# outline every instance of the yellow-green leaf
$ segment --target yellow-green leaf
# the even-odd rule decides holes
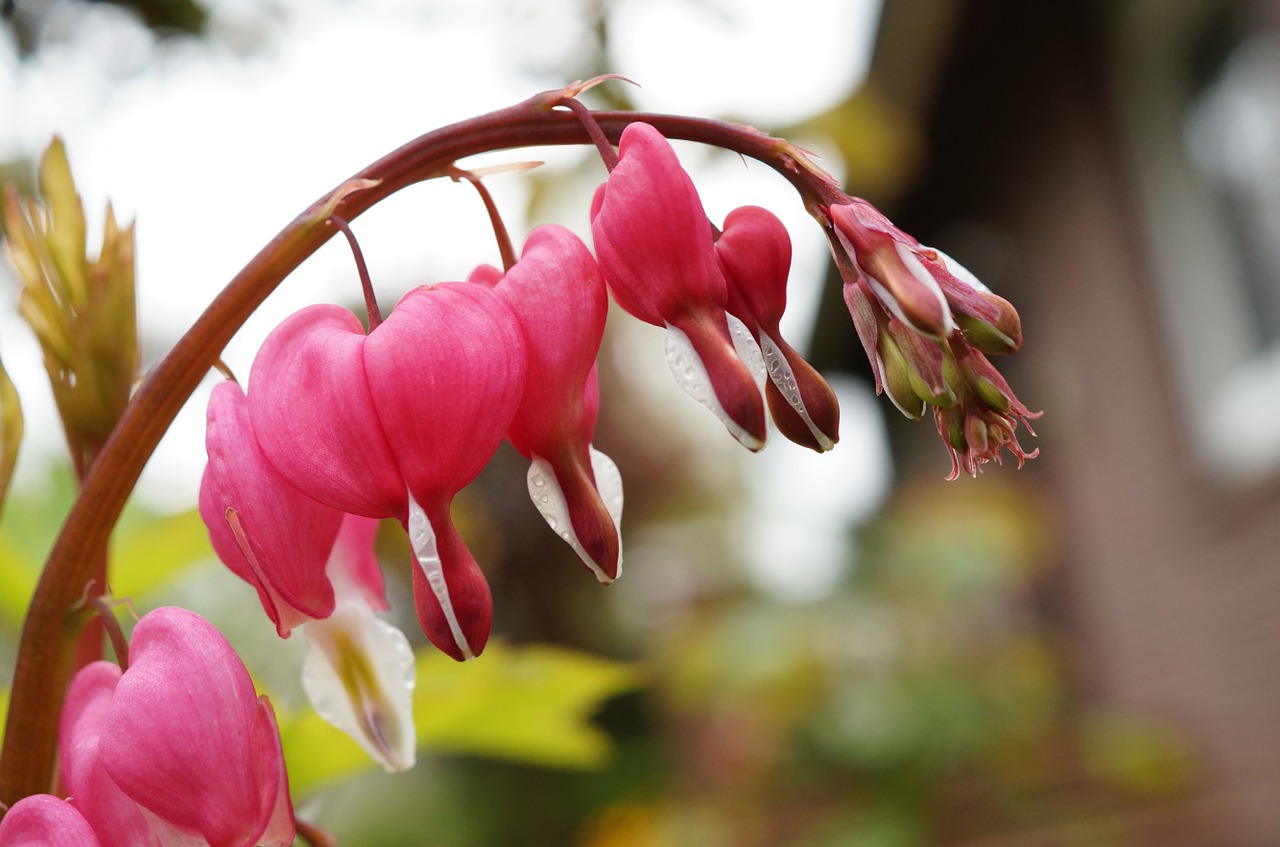
[[[426,752],[470,753],[558,768],[589,768],[601,765],[611,750],[609,738],[589,720],[606,699],[639,685],[639,673],[630,665],[558,647],[539,645],[517,648],[491,641],[483,656],[474,662],[457,663],[429,647],[418,650],[414,712],[419,750]],[[309,709],[294,716],[280,715],[281,732],[294,796],[300,798],[324,785],[378,766],[352,741]]]
[[[127,515],[127,519],[113,536],[110,552],[112,567],[111,582],[114,594],[119,597],[142,597],[162,586],[192,566],[210,560],[213,554],[206,527],[197,510],[193,509],[175,515],[159,518],[149,516]]]

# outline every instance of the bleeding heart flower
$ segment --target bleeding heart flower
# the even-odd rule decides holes
[[[760,207],[748,206],[735,209],[725,219],[722,233],[715,243],[715,253],[728,285],[728,312],[743,322],[760,347],[769,381],[765,394],[776,426],[788,439],[820,452],[832,449],[839,438],[839,408],[835,393],[821,376],[781,335],[780,324],[786,304],[786,292],[791,260],[791,242],[785,227],[775,215]]]
[[[95,662],[78,671],[69,690],[60,725],[62,775],[70,794],[105,846],[145,844],[224,847],[292,844],[294,824],[278,730],[269,700],[257,697],[246,669],[225,638],[201,616],[171,606],[147,613],[133,630],[128,671],[108,662]]]
[[[560,226],[542,226],[531,232],[520,259],[504,277],[479,267],[470,278],[492,286],[518,319],[525,342],[530,372],[538,377],[526,381],[524,394],[508,433],[509,440],[531,463],[528,475],[529,494],[549,526],[568,542],[602,583],[609,583],[621,573],[620,524],[622,501],[621,477],[613,461],[591,445],[599,407],[598,382],[595,361],[603,335],[608,306],[605,284],[593,256],[574,234]]]
[[[592,210],[592,229],[596,252],[606,281],[619,305],[637,318],[667,329],[666,356],[679,385],[689,394],[712,410],[743,445],[754,451],[763,448],[767,433],[762,400],[752,373],[737,354],[725,315],[728,296],[724,277],[715,258],[711,226],[690,177],[680,165],[671,144],[651,125],[635,122],[625,129],[620,139],[618,163],[595,197]]]
[[[251,421],[264,455],[290,483],[337,510],[374,518],[395,517],[406,527],[416,559],[413,577],[416,610],[424,631],[436,646],[459,661],[479,654],[488,638],[493,603],[484,577],[450,519],[449,508],[453,496],[479,473],[505,436],[523,395],[526,359],[520,326],[502,300],[486,287],[465,282],[420,287],[405,295],[387,319],[367,336],[353,314],[334,305],[311,306],[288,318],[267,339],[255,360],[248,393]]]

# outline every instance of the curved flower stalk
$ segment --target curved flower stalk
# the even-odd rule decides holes
[[[60,729],[62,775],[70,795],[104,847],[134,845],[236,847],[282,847],[294,841],[294,823],[279,735],[272,707],[266,697],[257,697],[244,665],[222,635],[199,615],[170,606],[147,613],[133,630],[128,671],[108,662],[93,662],[78,673],[68,694]]]
[[[469,283],[446,283],[416,288],[404,296],[386,320],[367,336],[353,313],[336,306],[321,305],[305,308],[277,326],[261,348],[250,377],[249,404],[253,427],[266,457],[288,481],[332,509],[373,518],[395,517],[408,531],[415,558],[413,577],[416,612],[425,633],[442,651],[459,660],[478,656],[488,638],[493,604],[485,578],[448,516],[452,497],[478,474],[507,433],[523,393],[526,364],[523,339],[517,320],[491,290]]]
[[[839,406],[833,390],[809,363],[783,339],[779,325],[786,305],[786,290],[791,264],[791,241],[783,223],[768,210],[753,205],[731,210],[715,243],[715,254],[727,283],[727,312],[742,321],[759,345],[769,380],[765,394],[774,423],[786,438],[821,453],[833,448],[839,437]]]
[[[0,821],[0,847],[103,847],[91,826],[74,806],[67,801],[49,794],[36,794],[24,798],[12,806]]]
[[[684,390],[715,413],[739,442],[753,451],[762,450],[767,436],[762,399],[753,374],[737,353],[726,317],[728,297],[724,276],[715,258],[712,230],[696,190],[667,139],[651,125],[634,122],[623,131],[618,150],[618,163],[596,196],[592,211],[592,235],[603,275],[619,306],[642,321],[667,328],[666,353],[676,379]]]
[[[549,225],[536,228],[527,239],[521,257],[505,275],[490,267],[477,268],[470,279],[492,286],[518,320],[525,341],[529,373],[538,375],[526,381],[523,397],[508,432],[508,439],[531,463],[527,477],[530,496],[550,527],[562,537],[603,584],[611,583],[621,572],[620,522],[623,498],[621,479],[614,461],[591,445],[598,414],[599,394],[595,361],[603,335],[607,311],[607,293],[595,258],[575,235],[563,227]]]

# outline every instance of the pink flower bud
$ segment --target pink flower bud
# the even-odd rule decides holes
[[[777,428],[789,439],[821,453],[831,449],[838,440],[839,408],[835,393],[813,367],[783,339],[779,325],[785,309],[791,254],[790,238],[780,219],[761,207],[748,206],[735,209],[726,217],[722,234],[715,242],[715,253],[727,283],[728,311],[746,325],[761,348],[767,375],[766,397]]]
[[[133,630],[128,671],[106,662],[93,662],[78,673],[69,690],[60,728],[64,780],[105,845],[150,843],[177,844],[179,835],[198,836],[214,847],[241,847],[245,845],[288,845],[294,838],[294,825],[278,731],[269,701],[257,697],[247,671],[229,644],[207,621],[190,611],[169,607],[146,614]]]
[[[857,268],[884,309],[917,332],[938,339],[947,337],[955,328],[948,303],[937,281],[921,260],[919,243],[906,235],[867,202],[851,197],[849,203],[830,206],[828,210],[839,243]]]

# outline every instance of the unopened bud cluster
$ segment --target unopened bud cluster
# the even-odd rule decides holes
[[[1029,421],[1040,416],[1021,404],[987,356],[1015,353],[1022,345],[1020,317],[1009,302],[986,289],[968,270],[943,252],[920,244],[863,200],[848,197],[849,202],[828,207],[837,262],[844,276],[844,296],[875,375],[877,391],[886,392],[901,413],[917,420],[931,407],[939,433],[954,460],[950,480],[965,472],[975,476],[985,462],[998,461],[1006,448],[1022,463],[1039,452],[1023,450],[1015,432],[1020,422],[1033,434]]]

